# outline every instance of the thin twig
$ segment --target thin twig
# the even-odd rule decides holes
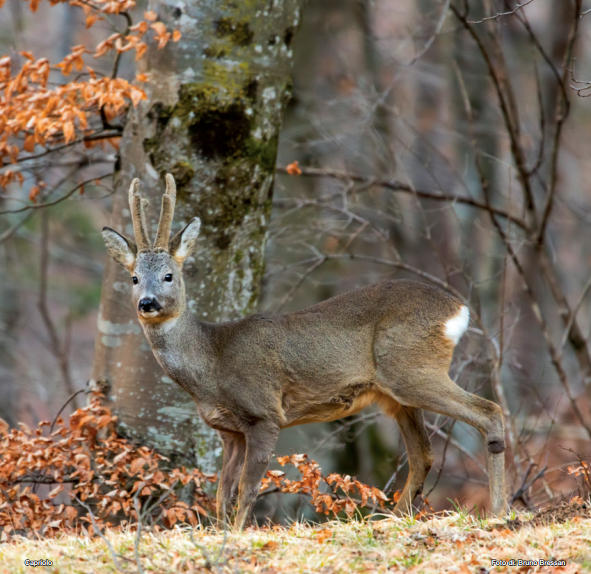
[[[451,424],[447,432],[447,438],[445,439],[444,446],[442,454],[441,461],[435,480],[428,492],[424,493],[424,498],[427,498],[431,494],[438,484],[442,474],[445,463],[447,451],[452,437],[453,426],[454,427],[457,420],[452,418]]]
[[[77,191],[84,187],[84,186],[97,180],[104,179],[113,176],[111,172],[100,176],[93,177],[79,183],[65,194],[54,200],[38,204],[30,204],[17,209],[12,209],[0,211],[0,215],[20,213],[25,211],[41,209],[59,204],[69,198]]]
[[[104,139],[121,138],[121,130],[117,130],[112,132],[96,131],[89,135],[80,137],[70,142],[58,145],[45,151],[23,157],[17,158],[16,163],[21,163],[44,157],[51,154],[74,146],[80,143],[92,141],[98,141]]]
[[[325,257],[319,256],[301,275],[297,281],[291,287],[283,297],[279,303],[277,310],[279,313],[287,303],[292,298],[294,294],[309,276],[319,267],[325,262]]]
[[[446,440],[449,440],[450,444],[460,451],[464,455],[470,459],[479,467],[483,474],[487,475],[487,471],[484,465],[471,453],[462,445],[454,439],[449,437],[449,434],[442,430],[439,426],[429,422],[425,421],[425,426],[439,436]]]
[[[116,552],[109,540],[105,536],[99,527],[93,512],[92,512],[91,508],[75,495],[73,496],[76,502],[86,509],[91,520],[92,526],[96,533],[105,543],[113,561],[115,567],[118,571],[123,573],[128,574],[128,571],[123,569],[120,565],[118,561],[118,557],[123,558],[120,554]]]
[[[496,65],[486,45],[465,14],[460,13],[458,9],[452,4],[450,9],[461,23],[477,45],[479,51],[485,63],[499,102],[501,112],[511,145],[511,150],[519,179],[524,193],[526,207],[533,223],[536,224],[536,218],[534,196],[522,146],[520,139],[520,127],[517,107],[513,91],[505,69]],[[492,36],[495,42],[497,57],[502,60],[502,51],[497,38]]]
[[[422,58],[425,53],[429,50],[432,45],[434,41],[441,31],[449,9],[450,0],[444,0],[444,3],[441,9],[439,17],[434,30],[425,44],[421,50],[413,58],[407,65],[410,66],[414,65],[418,60]]]
[[[134,543],[134,555],[139,574],[144,574],[140,559],[139,548],[141,540],[142,522],[143,517],[141,505],[139,501],[139,494],[145,483],[141,482],[134,495],[133,500],[135,510],[138,518],[137,523],[137,529],[135,538]]]
[[[34,212],[30,210],[26,215],[3,232],[0,235],[0,243],[1,243],[7,240],[17,231],[30,219]]]
[[[488,212],[491,220],[512,262],[520,277],[523,288],[529,300],[533,314],[539,325],[550,355],[551,361],[554,368],[570,402],[572,410],[587,434],[591,437],[591,427],[586,422],[577,404],[572,392],[566,371],[563,365],[561,354],[554,344],[537,298],[528,280],[522,264],[506,232],[500,224],[494,213]],[[485,199],[489,202],[489,189],[480,160],[481,156],[477,149],[475,161]]]
[[[538,103],[540,131],[540,143],[539,143],[537,156],[531,168],[528,169],[528,175],[531,176],[536,174],[542,164],[544,156],[546,137],[545,138],[546,124],[546,118],[542,96],[541,81],[538,68],[536,65],[535,69],[536,87],[536,91]]]
[[[499,216],[514,223],[523,230],[528,230],[527,224],[519,217],[505,210],[488,205],[473,198],[440,192],[417,189],[410,185],[398,181],[382,179],[328,168],[301,167],[302,176],[313,177],[327,177],[335,179],[346,180],[368,184],[403,193],[414,195],[421,198],[452,203],[457,203],[466,205],[486,211],[490,211]],[[277,167],[276,172],[287,174],[287,169],[284,167]]]
[[[540,247],[544,240],[544,236],[553,207],[557,184],[558,176],[558,157],[563,126],[568,116],[570,109],[570,104],[566,88],[568,73],[568,64],[571,58],[575,42],[577,38],[579,19],[579,14],[581,10],[581,0],[575,0],[575,17],[568,36],[567,44],[562,63],[562,75],[556,79],[561,90],[562,98],[557,98],[554,115],[555,121],[555,128],[551,154],[549,187],[537,238],[537,243]],[[545,52],[540,45],[538,49],[544,56]],[[530,36],[535,37],[532,31]],[[528,23],[527,25],[528,30],[530,30]]]
[[[53,419],[49,431],[50,435],[53,431],[54,427],[59,417],[63,411],[72,400],[80,394],[86,392],[86,389],[82,389],[77,391],[71,395],[69,397],[65,402],[60,408],[57,413]]]
[[[45,475],[41,476],[34,476],[26,475],[9,481],[10,484],[19,484],[23,483],[40,484],[50,485],[57,484],[72,484],[80,482],[78,478],[64,478],[59,480]]]
[[[206,547],[200,544],[195,540],[192,529],[189,532],[189,537],[194,546],[201,552],[205,561],[204,569],[222,572],[223,571],[220,567],[228,561],[226,560],[222,560],[226,545],[228,536],[228,528],[224,528],[222,544],[220,546],[216,557],[212,559]]]
[[[410,264],[401,261],[388,259],[366,255],[353,253],[344,253],[342,254],[323,254],[324,260],[359,260],[400,269],[407,271],[431,283],[435,284],[464,302],[468,303],[465,296],[447,282]]]
[[[40,277],[38,308],[42,319],[49,337],[51,348],[59,367],[66,390],[69,396],[72,396],[73,403],[75,408],[79,407],[73,381],[71,376],[69,358],[65,350],[58,334],[57,329],[49,311],[47,300],[48,270],[49,266],[49,217],[47,211],[43,211],[41,221]]]
[[[545,466],[538,471],[529,481],[527,480],[531,471],[536,463],[530,462],[522,481],[521,485],[513,495],[511,499],[511,504],[520,499],[528,509],[531,509],[530,503],[527,497],[527,492],[533,485],[536,481],[543,477],[549,467]]]
[[[588,293],[591,288],[591,275],[585,285],[577,301],[571,311],[562,337],[559,345],[559,349],[563,349],[568,339],[575,320],[578,312],[584,300]]]
[[[502,12],[497,12],[496,14],[477,20],[468,20],[468,23],[473,24],[480,24],[489,21],[493,20],[497,20],[505,16],[514,14],[535,0],[526,0],[526,1],[516,5],[512,9]]]

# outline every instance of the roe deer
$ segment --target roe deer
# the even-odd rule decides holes
[[[237,496],[236,529],[244,527],[253,507],[281,428],[316,421],[330,421],[353,414],[373,403],[397,420],[408,452],[409,473],[395,512],[409,512],[432,464],[432,454],[421,408],[461,420],[481,431],[488,449],[489,485],[492,511],[498,514],[505,511],[504,474],[504,422],[499,405],[459,388],[448,376],[453,350],[469,323],[469,309],[448,293],[428,284],[405,280],[385,281],[333,297],[301,311],[283,314],[257,314],[240,320],[216,324],[199,321],[187,308],[182,271],[183,263],[195,247],[201,220],[194,218],[169,240],[176,195],[175,179],[168,173],[156,238],[150,245],[137,178],[130,184],[129,199],[135,242],[106,226],[102,233],[109,255],[130,272],[137,315],[156,358],[168,376],[192,396],[204,421],[219,432],[223,443],[223,461],[217,496],[218,524],[226,520]]]

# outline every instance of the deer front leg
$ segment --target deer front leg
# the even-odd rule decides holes
[[[279,428],[276,424],[269,421],[260,421],[245,431],[246,449],[246,454],[239,485],[238,500],[238,507],[234,525],[237,530],[243,529],[252,511],[258,494],[260,482],[267,468],[279,435]]]
[[[244,461],[246,446],[243,434],[224,431],[220,431],[219,433],[223,443],[223,449],[222,468],[217,491],[216,504],[217,523],[219,528],[226,526],[229,522],[229,517],[232,511],[237,491],[238,484]]]

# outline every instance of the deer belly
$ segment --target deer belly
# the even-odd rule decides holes
[[[357,383],[341,389],[331,397],[320,396],[312,397],[305,389],[301,392],[292,390],[284,396],[283,403],[285,422],[282,426],[287,427],[314,422],[330,422],[356,413],[376,401],[378,393],[374,388],[372,383]]]

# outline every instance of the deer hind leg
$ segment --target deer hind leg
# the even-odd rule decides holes
[[[388,381],[397,381],[387,386],[395,400],[406,406],[410,406],[443,414],[467,423],[478,429],[484,438],[488,453],[489,486],[492,512],[501,515],[506,509],[504,478],[504,423],[501,409],[497,404],[465,391],[455,384],[445,372],[429,371],[418,372],[401,378],[399,372],[397,378],[388,377]],[[379,380],[386,380],[383,375]]]
[[[227,523],[231,514],[234,505],[234,501],[237,494],[238,483],[244,462],[246,447],[244,436],[242,434],[224,431],[219,433],[223,443],[223,447],[222,468],[216,496],[216,510],[218,527],[224,527]]]
[[[279,426],[269,421],[261,421],[249,427],[245,432],[246,448],[245,460],[240,478],[238,494],[238,506],[234,525],[236,529],[241,530],[246,524],[252,512],[258,493],[261,479],[266,471],[279,435]]]
[[[397,412],[395,416],[401,432],[406,448],[409,468],[407,479],[400,497],[394,510],[395,514],[412,513],[412,504],[416,496],[422,492],[424,482],[433,462],[433,458],[430,441],[424,425],[422,410],[416,408],[403,406]]]

